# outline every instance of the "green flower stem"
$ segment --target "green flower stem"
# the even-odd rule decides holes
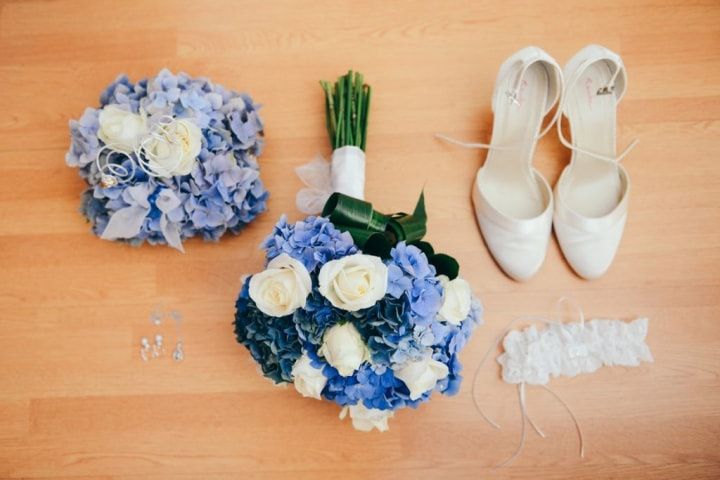
[[[346,75],[339,77],[334,84],[327,81],[319,81],[325,94],[326,102],[326,125],[333,150],[345,146],[356,146],[365,151],[371,91],[371,87],[365,84],[363,75],[357,72],[349,71]]]

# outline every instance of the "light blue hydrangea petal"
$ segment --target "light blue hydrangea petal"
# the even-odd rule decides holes
[[[129,239],[134,237],[139,233],[147,215],[148,209],[135,205],[117,210],[110,218],[108,223],[102,234],[101,238],[106,240],[125,239]]]
[[[175,223],[169,222],[166,216],[164,214],[160,219],[160,227],[164,237],[168,244],[170,246],[184,253],[184,249],[181,241],[180,232],[179,226]]]

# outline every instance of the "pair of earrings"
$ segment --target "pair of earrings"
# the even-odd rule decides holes
[[[163,355],[164,355],[165,351],[163,344],[163,336],[160,334],[156,334],[154,344],[151,344],[148,337],[141,337],[141,348],[140,353],[142,360],[146,362],[150,359],[154,359],[158,358]]]
[[[164,339],[162,334],[156,333],[154,337],[154,343],[151,343],[148,337],[142,337],[140,341],[140,356],[143,361],[147,362],[151,359],[155,359],[159,358],[165,354]],[[173,360],[177,362],[184,360],[183,340],[180,333],[182,320],[182,314],[178,311],[173,310],[169,313],[169,317],[174,320],[177,340],[172,355]],[[163,314],[157,310],[150,314],[150,320],[155,327],[162,325]]]

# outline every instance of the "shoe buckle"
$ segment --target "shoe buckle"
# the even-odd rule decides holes
[[[596,95],[605,95],[610,94],[614,92],[614,85],[607,85],[598,89]]]
[[[518,92],[515,90],[509,90],[505,92],[505,93],[509,100],[511,104],[519,105],[520,103],[518,97]]]

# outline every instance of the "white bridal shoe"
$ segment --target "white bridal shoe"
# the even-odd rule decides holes
[[[500,267],[513,279],[523,281],[533,276],[544,262],[552,225],[552,192],[547,182],[531,163],[537,141],[551,129],[556,117],[540,132],[543,119],[557,103],[562,91],[562,72],[556,61],[540,48],[532,46],[516,52],[503,63],[497,77],[492,100],[494,119],[491,144],[483,144],[459,142],[444,136],[438,136],[450,142],[472,148],[488,148],[489,152],[483,166],[478,170],[472,193],[472,198],[480,230],[491,253]]]
[[[557,125],[558,134],[563,144],[572,150],[571,161],[562,173],[555,188],[554,228],[561,248],[568,262],[578,275],[586,279],[598,278],[606,272],[613,260],[622,236],[627,217],[630,180],[626,171],[618,162],[636,145],[637,140],[630,144],[620,155],[616,157],[616,108],[626,90],[627,76],[621,57],[601,45],[589,45],[576,54],[564,68],[565,90],[559,109],[561,115]],[[562,115],[568,118],[572,139],[572,144],[564,138],[561,126]]]

